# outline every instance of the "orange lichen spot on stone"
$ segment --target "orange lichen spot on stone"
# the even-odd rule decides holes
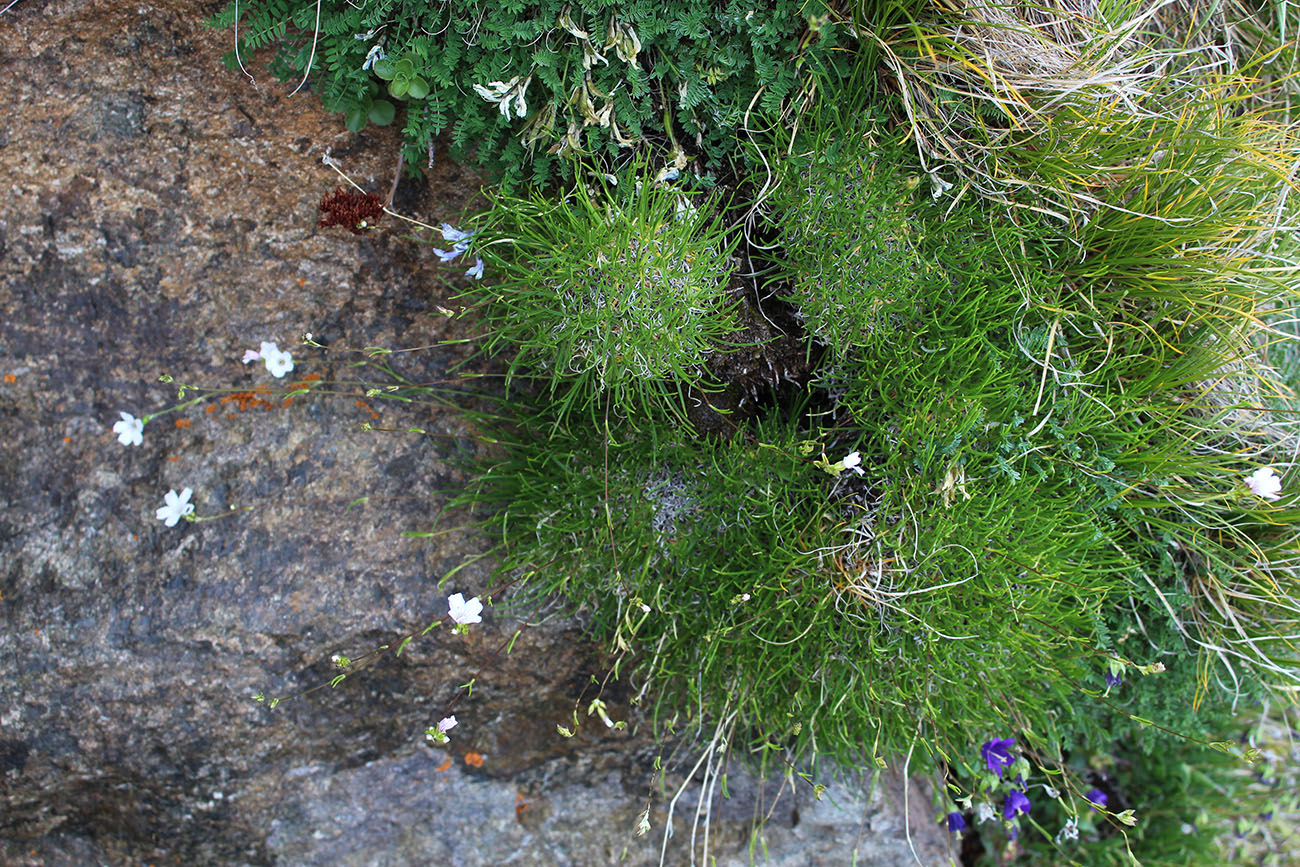
[[[236,392],[220,397],[220,403],[224,405],[229,404],[234,404],[238,412],[243,412],[249,409],[257,408],[272,409],[275,405],[262,397],[271,394],[271,390],[264,386],[260,386],[252,391]]]
[[[289,396],[284,399],[281,404],[281,407],[286,407],[292,403],[294,399],[294,396]]]
[[[318,381],[322,379],[321,374],[313,373],[302,376],[302,381]]]
[[[464,760],[467,765],[477,768],[481,768],[484,763],[484,757],[482,754],[475,752],[469,752],[464,755]]]
[[[453,763],[451,758],[447,758],[435,769],[440,772],[445,772],[451,768]]]
[[[66,436],[63,438],[63,442],[65,445],[70,444],[71,440],[71,436]]]
[[[516,820],[521,823],[524,813],[529,809],[530,803],[526,801],[522,793],[517,792],[515,806]]]
[[[181,418],[177,418],[174,423],[177,428],[186,428],[190,427],[191,423],[190,419]]]
[[[205,409],[205,413],[211,414],[217,411],[218,406],[215,404],[209,404]]]
[[[5,383],[13,383],[17,381],[16,375],[12,374],[5,374],[3,379]]]
[[[306,278],[298,278],[297,283],[297,287],[304,287],[307,283]]]
[[[175,462],[180,460],[180,457],[178,456],[173,455],[168,458],[169,462]]]

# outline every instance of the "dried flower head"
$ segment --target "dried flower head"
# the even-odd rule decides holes
[[[383,200],[375,193],[360,193],[339,187],[321,200],[319,208],[323,215],[318,223],[319,227],[341,226],[358,235],[375,225],[384,216]]]

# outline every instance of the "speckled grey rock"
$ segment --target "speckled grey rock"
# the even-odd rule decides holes
[[[653,775],[654,748],[628,707],[613,707],[633,732],[587,729],[570,741],[555,736],[600,662],[565,619],[529,627],[495,611],[467,637],[436,633],[328,688],[270,709],[249,697],[288,694],[328,682],[334,652],[356,658],[445,612],[439,579],[484,548],[464,516],[442,514],[446,493],[464,482],[457,455],[475,442],[465,422],[445,406],[384,403],[344,384],[337,395],[213,400],[149,422],[140,447],[120,446],[111,430],[121,410],[140,416],[175,404],[175,390],[157,379],[246,391],[275,384],[263,366],[240,364],[244,351],[270,339],[295,352],[294,376],[387,384],[381,371],[351,368],[363,346],[428,348],[388,359],[399,374],[420,383],[443,379],[468,352],[437,305],[450,305],[459,270],[445,268],[394,224],[362,237],[316,228],[317,201],[339,181],[320,159],[328,149],[365,188],[386,194],[396,166],[393,131],[350,134],[309,95],[287,98],[287,87],[264,76],[256,86],[219,64],[229,35],[201,26],[216,5],[157,0],[135,5],[22,0],[0,18],[9,117],[0,134],[0,486],[0,861],[9,864],[658,864],[667,806]],[[897,779],[869,798],[842,786],[823,802],[778,781],[761,786],[736,769],[709,831],[718,863],[824,864],[904,864],[946,861],[923,787],[913,787],[909,846]],[[397,189],[398,209],[429,221],[454,220],[472,205],[477,180],[450,163]],[[454,707],[460,723],[449,750],[432,750],[420,736],[477,671],[476,689]],[[696,786],[678,804],[665,864],[689,864]],[[167,528],[153,516],[167,490],[189,487],[202,522]],[[481,591],[488,567],[480,561],[456,573],[454,590]],[[630,835],[645,804],[653,804],[651,834]],[[755,812],[772,817],[750,847]],[[406,536],[436,526],[450,532],[432,539]],[[364,424],[429,434],[363,432]],[[328,350],[296,344],[309,330]],[[496,650],[524,625],[509,655]]]

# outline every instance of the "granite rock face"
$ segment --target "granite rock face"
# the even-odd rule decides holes
[[[397,137],[390,129],[351,134],[314,99],[262,74],[255,84],[220,64],[230,34],[203,28],[214,4],[21,0],[0,18],[9,116],[0,137],[0,617],[0,861],[9,864],[659,864],[668,800],[693,759],[656,781],[656,748],[627,707],[612,706],[631,732],[586,729],[571,741],[555,736],[601,663],[569,619],[531,625],[493,611],[466,637],[439,631],[361,669],[343,683],[269,708],[251,695],[284,696],[328,683],[336,652],[356,659],[445,614],[445,592],[484,589],[486,561],[464,567],[441,592],[438,579],[485,550],[468,519],[442,509],[464,477],[459,456],[474,448],[473,430],[445,405],[388,403],[364,390],[394,382],[361,348],[423,349],[374,359],[412,382],[444,381],[470,353],[447,316],[462,269],[448,268],[392,221],[363,236],[316,228],[318,201],[341,181],[321,160],[328,151],[362,188],[387,196],[396,169]],[[912,783],[905,815],[902,782],[889,778],[872,794],[840,784],[819,802],[805,785],[760,784],[732,768],[729,797],[711,806],[710,844],[721,865],[749,863],[753,816],[771,816],[760,833],[771,864],[895,864],[946,862],[949,852],[933,822],[925,788]],[[446,163],[396,187],[395,208],[429,222],[457,219],[473,206],[479,182],[469,170]],[[140,417],[176,405],[176,387],[158,379],[231,390],[148,422],[140,446],[121,446],[111,429],[123,410]],[[690,864],[699,785],[686,786],[663,863]],[[201,522],[168,528],[154,516],[167,490],[190,488]],[[283,382],[241,357],[266,339],[294,352],[295,369]],[[477,686],[453,708],[460,722],[449,749],[434,749],[421,737],[472,676]],[[289,401],[254,390],[306,378],[331,385]],[[645,805],[652,804],[650,835],[630,835]],[[327,348],[301,345],[305,331]]]

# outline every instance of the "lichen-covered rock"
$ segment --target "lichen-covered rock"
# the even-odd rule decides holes
[[[364,189],[388,195],[399,142],[393,130],[351,134],[314,99],[262,74],[255,86],[218,62],[230,34],[202,28],[215,6],[164,0],[135,4],[21,0],[0,18],[9,115],[0,136],[0,533],[0,860],[14,864],[658,864],[667,801],[652,783],[654,750],[637,713],[611,703],[633,734],[588,727],[572,741],[555,736],[600,665],[565,619],[533,627],[494,609],[465,637],[441,630],[329,687],[270,709],[250,696],[290,694],[328,682],[335,652],[356,659],[445,613],[445,592],[483,590],[486,563],[467,566],[441,591],[438,579],[484,549],[465,517],[440,512],[463,477],[456,455],[473,444],[472,429],[445,406],[385,402],[344,385],[285,403],[258,393],[201,404],[147,423],[141,446],[121,446],[111,429],[121,410],[140,417],[176,403],[175,382],[242,390],[281,384],[242,354],[268,340],[294,352],[294,376],[388,384],[382,371],[352,367],[367,346],[423,349],[380,359],[412,382],[442,381],[469,352],[443,314],[463,269],[447,268],[392,221],[362,236],[317,228],[317,202],[340,181],[320,159],[329,150]],[[897,783],[870,800],[844,787],[824,802],[778,781],[762,787],[733,770],[730,800],[714,805],[711,841],[721,864],[746,863],[752,815],[772,813],[762,833],[774,864],[861,864],[897,864],[911,858]],[[471,207],[478,180],[447,163],[397,188],[397,209],[429,221],[454,220]],[[945,855],[922,791],[912,788],[910,833],[924,863]],[[167,527],[154,517],[166,491],[190,487],[201,523]],[[666,864],[688,863],[697,790],[680,799]],[[458,705],[450,750],[432,749],[421,736],[472,676],[477,685]],[[652,834],[630,836],[647,802],[653,802]],[[427,434],[363,432],[364,424]],[[299,344],[310,331],[326,350]],[[497,650],[520,628],[509,655]]]

